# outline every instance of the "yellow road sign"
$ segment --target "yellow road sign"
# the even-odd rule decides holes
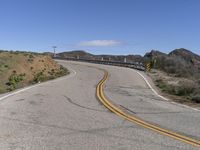
[[[147,63],[146,68],[147,71],[150,71],[151,69],[151,64],[149,63]]]

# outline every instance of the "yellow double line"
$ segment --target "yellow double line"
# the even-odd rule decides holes
[[[104,90],[104,86],[105,84],[108,79],[108,73],[106,70],[102,69],[100,69],[104,71],[104,76],[102,80],[98,83],[96,90],[96,94],[98,98],[104,105],[106,107],[111,111],[120,116],[130,121],[146,128],[150,129],[159,133],[167,136],[178,140],[192,145],[198,147],[200,147],[200,141],[196,140],[186,136],[178,134],[178,133],[171,131],[165,129],[155,125],[147,122],[136,117],[127,113],[122,110],[117,106],[112,103],[105,97]]]

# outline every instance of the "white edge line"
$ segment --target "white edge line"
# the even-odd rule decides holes
[[[9,97],[20,93],[28,90],[36,87],[46,83],[49,82],[47,83],[55,81],[56,80],[56,81],[61,80],[65,79],[63,78],[65,77],[61,78],[63,77],[59,78],[54,80],[46,81],[48,82],[38,83],[38,84],[23,88],[23,89],[13,92],[4,96],[0,97],[0,101],[1,101]],[[74,70],[70,68],[70,70],[74,73],[70,76],[65,76],[68,78],[74,77],[77,73],[76,74],[76,70],[75,72]]]
[[[154,94],[163,99],[167,101],[168,101],[170,100],[158,94],[153,88],[148,81],[140,72],[136,71],[144,80],[149,87],[154,93]]]
[[[138,74],[143,78],[146,83],[156,96],[160,97],[161,98],[166,101],[170,101],[170,103],[174,104],[187,108],[197,111],[200,111],[199,109],[190,107],[190,106],[185,105],[174,102],[171,102],[169,99],[162,96],[157,93],[155,89],[153,89],[153,88],[148,81],[140,72],[136,71],[137,73]]]

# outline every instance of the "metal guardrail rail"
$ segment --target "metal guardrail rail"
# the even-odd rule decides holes
[[[144,65],[142,64],[144,63],[138,62],[126,62],[112,61],[102,60],[90,59],[80,58],[64,57],[66,58],[62,57],[54,56],[53,59],[66,60],[75,61],[86,62],[100,64],[110,65],[117,66],[126,67],[135,69],[139,70],[144,71],[146,70]]]

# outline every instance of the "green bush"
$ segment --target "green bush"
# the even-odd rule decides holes
[[[20,82],[23,81],[24,77],[25,77],[25,73],[23,74],[17,74],[16,71],[13,71],[13,74],[8,78],[8,82],[6,83],[8,86],[8,90],[10,91],[15,90]]]
[[[47,80],[47,77],[42,73],[44,72],[40,72],[35,75],[34,76],[33,82],[36,83],[41,82]]]
[[[58,77],[69,74],[69,71],[61,65],[60,67],[60,71],[56,73],[57,78]]]

